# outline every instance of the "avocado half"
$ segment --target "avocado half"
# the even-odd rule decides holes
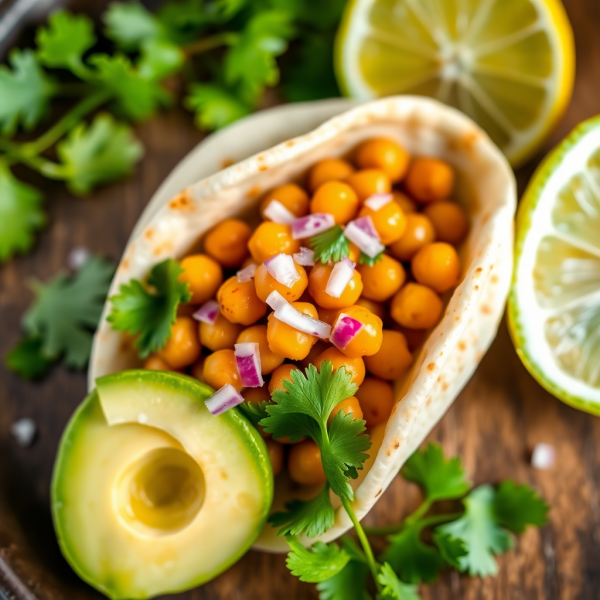
[[[54,470],[52,486],[52,510],[55,527],[62,552],[76,572],[87,582],[114,600],[139,599],[183,591],[206,582],[226,569],[244,554],[260,533],[268,515],[273,496],[273,477],[265,443],[253,426],[235,409],[214,418],[203,403],[213,392],[211,388],[187,376],[136,369],[97,379],[96,388],[77,409],[63,434]]]

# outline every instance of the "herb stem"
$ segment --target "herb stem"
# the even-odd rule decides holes
[[[400,532],[408,525],[418,521],[421,529],[433,526],[460,518],[464,514],[461,512],[447,514],[435,515],[425,518],[413,519],[415,513],[400,523],[388,526],[374,527],[365,527],[364,529],[367,535],[392,535]]]
[[[183,49],[185,56],[189,58],[191,56],[203,53],[224,45],[232,45],[238,40],[238,34],[231,32],[222,32],[197,40],[186,45]]]
[[[423,503],[411,514],[405,519],[405,523],[408,525],[413,523],[419,520],[428,512],[432,505],[432,501],[429,499],[425,499]]]
[[[50,160],[39,156],[20,156],[19,161],[48,178],[51,179],[61,180],[65,179],[65,167]]]
[[[89,93],[93,89],[91,85],[87,83],[77,82],[72,82],[70,83],[65,83],[61,84],[59,88],[59,92],[60,96],[71,97],[84,95]]]

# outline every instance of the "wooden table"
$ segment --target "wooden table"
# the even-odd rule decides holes
[[[496,578],[470,579],[453,573],[444,575],[437,584],[421,588],[424,600],[475,599],[496,600],[595,600],[600,598],[600,450],[594,441],[600,438],[600,420],[563,405],[537,385],[520,364],[503,323],[498,338],[469,384],[430,437],[443,444],[446,453],[462,455],[470,477],[477,483],[492,482],[508,477],[535,485],[551,505],[550,524],[539,531],[531,528],[520,540],[515,550],[500,559],[500,572]],[[74,575],[59,553],[52,529],[49,507],[49,480],[59,437],[70,414],[85,394],[85,375],[57,368],[40,384],[24,383],[0,366],[0,587],[21,591],[21,598],[44,600],[100,598]],[[19,336],[19,319],[31,300],[26,278],[33,276],[45,280],[64,267],[68,250],[81,245],[117,260],[135,222],[149,197],[178,161],[202,138],[188,114],[174,111],[138,128],[147,153],[133,177],[121,184],[104,188],[86,200],[72,197],[60,187],[31,179],[46,191],[50,224],[40,237],[33,254],[15,260],[0,269],[0,356],[13,346]],[[316,599],[315,586],[301,583],[287,572],[283,557],[252,552],[213,582],[182,597],[197,600],[250,600],[266,598]],[[547,150],[581,121],[600,112],[600,3],[596,0],[565,0],[577,39],[578,73],[571,107]],[[369,524],[395,523],[418,503],[418,489],[397,479],[366,519]],[[39,436],[32,448],[19,449],[8,431],[13,421],[30,416],[39,427]],[[555,467],[547,471],[534,471],[529,464],[529,452],[538,441],[553,444],[558,452]],[[535,167],[533,163],[518,173],[521,191]]]

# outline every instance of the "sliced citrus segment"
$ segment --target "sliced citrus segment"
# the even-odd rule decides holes
[[[338,35],[336,55],[336,69],[343,89],[350,95],[362,99],[394,94],[414,94],[434,97],[463,111],[484,128],[513,164],[521,163],[531,156],[546,138],[565,109],[572,92],[574,73],[574,46],[571,28],[560,0],[354,0],[349,3]]]
[[[580,409],[600,415],[600,117],[581,125],[542,165],[532,180],[520,207],[517,222],[516,266],[509,306],[509,325],[517,351],[525,365],[541,384],[562,400]]]

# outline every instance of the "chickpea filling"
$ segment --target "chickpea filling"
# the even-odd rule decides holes
[[[262,220],[255,229],[241,219],[228,218],[217,224],[199,242],[201,250],[182,259],[180,281],[187,282],[191,296],[190,305],[181,307],[166,346],[145,361],[144,368],[185,372],[218,390],[231,387],[250,404],[268,403],[274,390],[285,390],[283,383],[293,370],[330,361],[334,370],[344,367],[359,390],[333,409],[365,420],[368,430],[387,421],[395,403],[392,383],[407,372],[414,356],[442,315],[445,294],[452,291],[460,282],[461,266],[457,249],[469,233],[469,219],[464,209],[453,199],[455,176],[452,166],[434,157],[413,157],[393,139],[376,138],[365,141],[343,158],[326,158],[313,165],[300,181],[287,183],[268,192],[258,206]],[[305,439],[291,445],[286,439],[273,440],[257,426],[266,442],[275,475],[285,469],[294,483],[312,487],[326,482],[316,443]],[[158,502],[130,501],[132,513],[150,527],[179,527],[202,496],[183,474],[181,481],[172,474],[182,495],[174,499],[150,494]],[[250,353],[256,369],[257,387],[250,387],[240,365],[240,344]],[[182,502],[187,493],[194,495],[189,503]]]
[[[203,472],[195,460],[184,451],[177,448],[167,447],[151,450],[128,466],[117,481],[115,499],[118,514],[125,523],[137,531],[149,535],[166,535],[181,530],[191,523],[202,508],[205,495],[205,482]]]

